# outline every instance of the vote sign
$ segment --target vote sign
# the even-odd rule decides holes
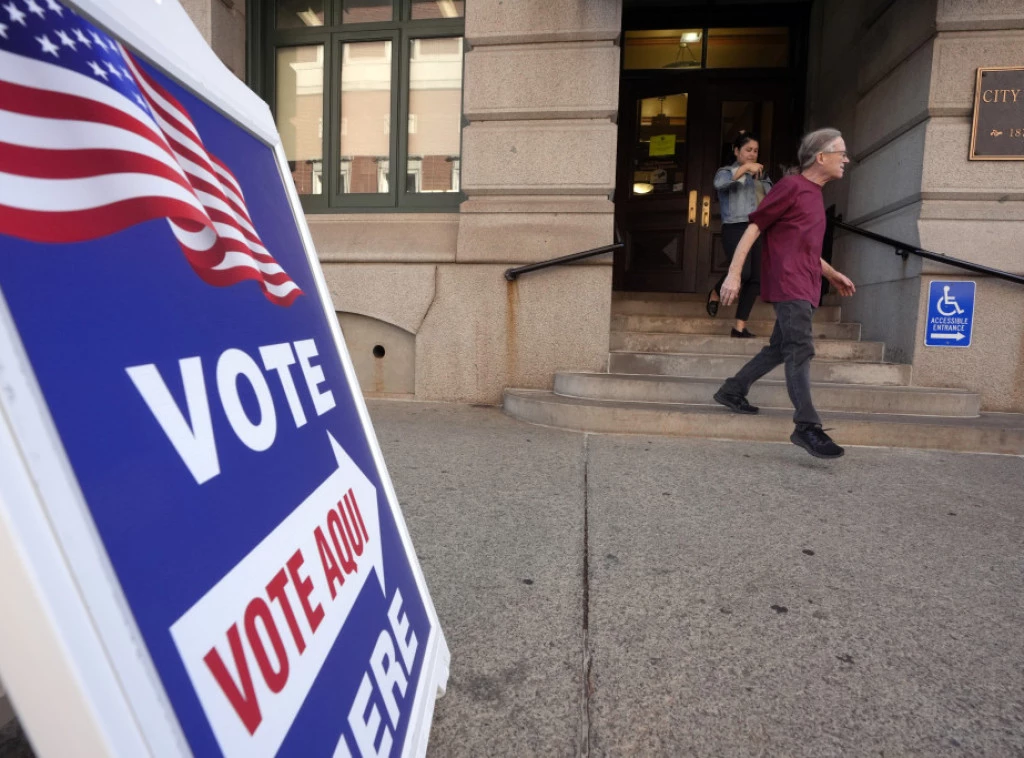
[[[112,578],[111,592],[122,593],[137,635],[192,754],[258,756],[385,755],[423,752],[435,692],[447,677],[447,650],[348,359],[280,152],[237,124],[115,38],[56,0],[14,0],[0,18],[0,212],[0,324],[11,338],[0,347],[6,366],[19,359],[42,399],[39,415],[51,421]]]

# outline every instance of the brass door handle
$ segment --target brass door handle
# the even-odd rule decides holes
[[[701,210],[701,226],[706,229],[710,227],[710,215],[711,199],[709,195],[704,195],[702,199]]]
[[[688,217],[688,223],[696,223],[697,217],[697,197],[698,193],[695,189],[689,192]]]

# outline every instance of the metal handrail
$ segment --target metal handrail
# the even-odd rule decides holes
[[[920,248],[901,241],[856,227],[841,221],[842,215],[830,215],[827,222],[836,228],[853,233],[894,248],[896,254],[901,256],[905,260],[912,254],[930,260],[1012,282],[1024,285],[1024,276],[1007,272]]]
[[[624,247],[624,243],[619,242],[580,252],[506,270],[503,275],[507,281],[513,281],[521,274],[557,265],[579,260],[613,251]]]

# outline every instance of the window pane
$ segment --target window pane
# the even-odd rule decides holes
[[[406,191],[411,192],[455,192],[459,190],[461,123],[463,37],[415,39],[410,42],[410,78],[408,140],[408,161],[406,175]]]
[[[341,68],[340,192],[350,194],[385,193],[389,191],[390,144],[392,49],[391,41],[344,43]]]
[[[376,22],[387,22],[392,20],[392,0],[343,0],[343,23],[348,24]]]
[[[324,0],[276,0],[276,25],[278,29],[300,28],[324,25]]]
[[[276,122],[299,195],[318,195],[323,193],[323,163],[322,159],[323,119],[323,45],[278,48],[276,67]]]
[[[633,151],[633,195],[650,195],[681,194],[685,192],[685,172],[687,152],[687,121],[688,93],[670,95],[641,99],[637,106],[637,142]]]
[[[708,30],[707,68],[783,68],[788,66],[789,58],[789,45],[788,28],[721,28]]]
[[[412,20],[425,19],[450,18],[465,17],[465,0],[412,0]]]
[[[703,34],[700,29],[670,29],[661,30],[627,31],[625,35],[624,69],[676,69],[701,68]]]

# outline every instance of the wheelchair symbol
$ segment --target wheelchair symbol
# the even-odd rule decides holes
[[[946,285],[943,288],[943,295],[937,300],[936,307],[940,315],[947,316],[961,315],[965,312],[959,305],[954,297],[949,294],[950,286]],[[944,306],[952,308],[947,310]]]

